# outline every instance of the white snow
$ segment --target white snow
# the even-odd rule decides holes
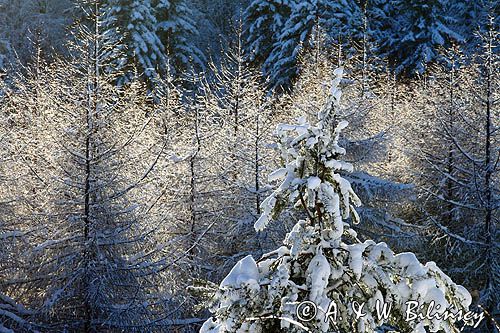
[[[231,271],[221,283],[220,286],[221,288],[230,287],[236,288],[244,285],[255,284],[259,281],[259,271],[257,266],[252,256],[249,255],[242,259],[235,265]]]
[[[414,254],[410,252],[405,252],[399,254],[395,256],[394,260],[399,263],[400,266],[406,269],[406,273],[410,275],[421,276],[425,275],[428,270],[419,262]]]
[[[200,333],[220,333],[221,331],[221,325],[214,322],[212,318],[210,318],[206,321],[205,321],[200,330]]]
[[[270,182],[275,181],[281,179],[285,177],[287,173],[287,168],[280,168],[269,174],[268,179]]]
[[[261,204],[261,208],[263,209],[263,213],[262,214],[256,222],[255,221],[254,227],[256,231],[263,231],[269,222],[271,213],[276,203],[276,199],[274,195],[270,195],[269,197],[264,200]]]
[[[360,279],[363,267],[363,259],[362,255],[368,244],[364,243],[360,243],[362,244],[358,244],[348,245],[347,248],[350,254],[349,259],[349,266],[358,280]]]
[[[331,272],[331,268],[329,262],[320,250],[313,258],[309,264],[306,274],[308,279],[310,282],[310,291],[309,300],[314,302],[320,299],[324,292],[328,284],[328,280]]]
[[[321,183],[321,179],[319,177],[313,176],[314,177],[310,177],[307,182],[307,186],[310,190],[314,190],[318,188],[319,187]]]

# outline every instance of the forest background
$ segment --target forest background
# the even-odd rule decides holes
[[[350,124],[341,140],[356,171],[345,175],[364,203],[359,209],[362,223],[354,227],[361,238],[385,242],[398,251],[413,251],[421,261],[435,261],[454,281],[464,285],[472,295],[475,306],[482,306],[492,319],[499,316],[499,268],[500,147],[498,2],[457,0],[264,0],[242,1],[218,0],[112,0],[75,2],[67,0],[0,0],[0,332],[44,331],[196,331],[207,317],[208,298],[237,261],[251,253],[255,258],[279,246],[293,225],[295,211],[289,211],[268,229],[257,233],[252,226],[261,214],[261,203],[275,185],[267,175],[281,164],[273,133],[277,124],[305,116],[312,120],[326,99],[335,68],[344,68],[342,115]]]

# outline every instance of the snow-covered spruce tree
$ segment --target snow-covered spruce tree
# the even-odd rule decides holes
[[[188,72],[193,69],[199,70],[204,68],[205,58],[202,52],[195,43],[194,39],[199,33],[193,18],[193,14],[186,0],[154,0],[154,5],[157,22],[156,28],[161,41],[166,52],[169,58],[169,63],[172,67],[174,76],[179,76]]]
[[[41,331],[89,332],[142,331],[152,328],[159,332],[169,324],[168,318],[164,318],[166,299],[160,285],[158,270],[165,266],[164,254],[151,233],[160,221],[153,219],[144,203],[149,202],[147,193],[142,192],[143,186],[152,180],[157,162],[162,155],[163,145],[152,137],[155,113],[148,106],[144,87],[138,82],[121,89],[115,85],[116,75],[106,73],[109,58],[118,57],[119,47],[102,32],[101,12],[96,5],[89,18],[93,25],[82,27],[77,39],[73,41],[71,59],[56,59],[52,65],[44,67],[36,82],[29,78],[16,84],[10,92],[13,100],[8,111],[24,123],[17,128],[16,144],[19,148],[13,156],[17,167],[23,170],[12,189],[19,198],[16,210],[17,218],[35,229],[29,236],[29,244],[34,246],[21,255],[30,264],[17,270],[24,298],[36,311],[35,315]]]
[[[378,4],[383,10],[378,11],[379,18],[376,22],[376,34],[381,54],[390,59],[393,69],[398,73],[412,74],[424,72],[428,63],[436,60],[438,47],[448,46],[451,41],[462,42],[463,38],[458,32],[457,23],[461,14],[459,6],[454,1],[424,0],[409,1],[399,0],[395,1],[377,0]]]
[[[387,241],[393,247],[398,243],[408,249],[408,242],[415,243],[414,234],[407,229],[401,219],[401,209],[410,199],[412,187],[396,180],[388,171],[388,164],[392,163],[387,156],[389,147],[394,145],[392,122],[394,118],[387,114],[386,108],[391,106],[384,102],[386,97],[384,93],[374,89],[367,90],[362,78],[362,70],[352,63],[352,57],[344,67],[343,92],[344,98],[336,111],[338,115],[352,124],[346,130],[341,143],[347,149],[346,161],[357,164],[360,170],[345,175],[364,204],[357,210],[364,222],[356,227],[362,238],[367,238]],[[282,113],[289,115],[289,119],[293,117],[299,117],[305,114],[309,117],[313,117],[322,109],[328,98],[328,83],[335,68],[331,50],[322,45],[299,56],[300,73],[293,87],[292,92],[282,97],[287,102]],[[368,76],[377,75],[371,71]]]
[[[466,310],[471,302],[470,294],[462,287],[455,284],[432,262],[422,265],[412,253],[394,254],[385,243],[376,243],[370,240],[361,243],[347,221],[350,217],[353,223],[359,222],[355,207],[361,204],[349,183],[341,174],[353,170],[351,165],[339,159],[346,152],[338,143],[340,133],[348,124],[344,121],[339,121],[335,113],[341,94],[338,85],[341,79],[341,70],[337,70],[327,103],[318,114],[318,124],[312,125],[302,118],[297,125],[280,125],[277,129],[280,150],[286,165],[269,176],[271,180],[284,179],[280,186],[262,203],[263,213],[255,224],[256,230],[264,230],[268,223],[291,205],[302,210],[306,218],[298,221],[286,238],[282,247],[264,256],[257,262],[250,256],[241,260],[221,283],[215,297],[215,304],[212,309],[215,317],[207,320],[200,331],[204,333],[241,332],[301,332],[305,329],[315,332],[373,332],[384,323],[404,332],[425,332],[427,328],[433,331],[458,332],[454,319],[405,321],[406,301],[415,300],[425,307],[440,304],[438,312],[452,306],[459,310]],[[310,322],[300,322],[296,317],[297,303],[310,300],[321,308]],[[391,306],[391,316],[385,319],[376,315],[377,302],[384,302]],[[353,306],[364,303],[365,316],[351,320]],[[325,317],[331,302],[335,302],[338,316],[332,321]]]
[[[291,9],[294,4],[294,0],[254,0],[246,9],[244,15],[247,26],[245,32],[245,47],[246,51],[249,55],[249,61],[256,65],[262,65],[270,55],[274,44],[278,41],[277,39],[281,32],[284,24],[291,13]]]
[[[492,16],[495,17],[494,21],[495,29],[498,30],[500,23],[499,17],[500,11],[498,4],[495,0],[473,1],[460,0],[457,4],[461,10],[462,17],[457,23],[460,33],[465,38],[465,43],[464,47],[468,52],[469,54],[473,54],[477,50],[477,46],[481,43],[481,41],[476,32],[480,31],[484,34],[488,29],[488,16]]]
[[[125,57],[121,59],[120,70],[124,68],[127,70],[121,76],[119,83],[123,83],[131,80],[136,71],[144,75],[146,79],[152,80],[161,73],[165,72],[167,64],[166,58],[165,49],[157,33],[157,22],[154,8],[151,3],[151,0],[101,0],[105,5],[103,9],[105,13],[103,28],[107,29],[109,34],[114,34],[116,40],[121,40],[125,47]]]
[[[289,88],[292,81],[296,76],[298,72],[297,63],[298,57],[302,48],[310,48],[314,46],[311,39],[313,36],[321,31],[325,32],[327,36],[341,41],[342,43],[350,39],[350,35],[354,31],[360,30],[362,26],[360,12],[359,8],[354,0],[339,1],[313,0],[306,0],[292,3],[290,16],[283,26],[276,42],[274,43],[272,51],[264,65],[264,73],[270,76],[272,86]]]

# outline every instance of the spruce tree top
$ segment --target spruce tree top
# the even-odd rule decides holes
[[[263,202],[262,207],[264,212],[255,224],[255,229],[259,231],[263,230],[273,216],[277,217],[282,210],[290,203],[295,207],[301,207],[306,213],[310,223],[319,227],[332,239],[340,239],[344,230],[344,220],[352,216],[355,223],[360,220],[354,208],[362,203],[352,189],[349,182],[339,175],[341,171],[351,172],[353,168],[351,164],[341,161],[340,157],[345,154],[345,149],[339,146],[338,142],[341,131],[348,125],[346,121],[339,121],[337,116],[333,112],[340,102],[341,92],[338,88],[342,74],[342,70],[338,69],[333,73],[337,76],[332,82],[330,93],[325,106],[318,114],[318,122],[314,127],[301,117],[297,125],[279,125],[276,132],[279,139],[278,146],[286,166],[273,172],[269,177],[271,181],[284,178],[282,184]]]

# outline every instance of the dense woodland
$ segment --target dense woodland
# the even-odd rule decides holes
[[[321,269],[325,262],[344,261],[341,278],[352,287],[333,287],[340,300],[390,298],[397,304],[403,300],[370,267],[379,265],[385,274],[395,274],[412,288],[421,280],[434,280],[450,305],[457,296],[474,311],[485,311],[485,320],[473,332],[499,332],[500,300],[499,232],[496,227],[500,219],[499,2],[492,0],[263,0],[243,1],[219,0],[0,0],[0,332],[199,332],[300,332],[295,323],[264,319],[262,309],[278,308],[282,316],[294,312],[274,302],[301,298],[300,283],[311,286],[310,299],[325,300],[328,279],[333,280],[334,268]],[[429,323],[413,326],[398,322],[381,324],[369,318],[355,327],[345,321],[333,331],[319,323],[307,323],[312,332],[460,332],[454,323]],[[420,262],[436,262],[424,266],[391,253],[412,251]],[[263,281],[272,286],[264,293],[269,305],[249,301],[262,298]],[[240,279],[251,268],[260,279]],[[381,285],[381,293],[367,295],[365,290]],[[259,319],[253,324],[240,324],[250,317]]]

